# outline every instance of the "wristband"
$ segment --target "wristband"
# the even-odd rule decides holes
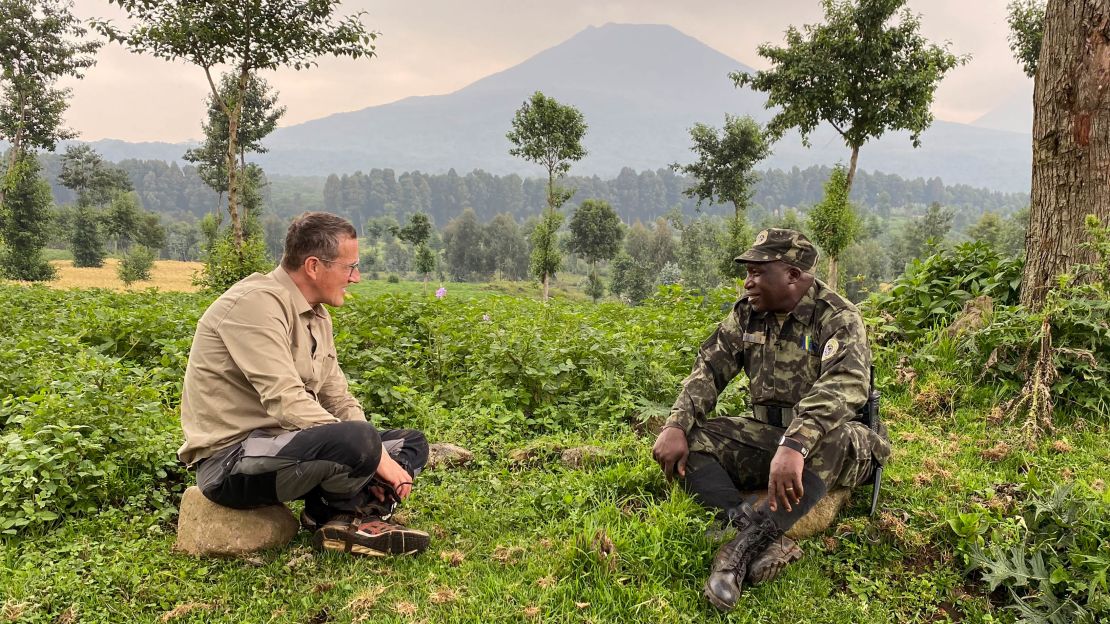
[[[778,445],[793,449],[801,454],[804,459],[808,458],[809,450],[801,443],[793,439],[783,435],[779,441]]]

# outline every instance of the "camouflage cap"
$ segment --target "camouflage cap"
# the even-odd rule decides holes
[[[735,262],[772,262],[778,260],[807,272],[813,271],[818,259],[818,253],[815,247],[808,238],[796,230],[777,228],[770,228],[759,232],[751,248],[735,258]]]

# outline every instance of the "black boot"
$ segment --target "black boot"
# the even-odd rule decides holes
[[[704,591],[706,597],[718,610],[729,611],[735,607],[739,599],[749,564],[755,556],[761,553],[784,532],[766,511],[754,509],[750,504],[745,503],[729,511],[730,521],[738,530],[736,537],[719,549],[714,560]]]

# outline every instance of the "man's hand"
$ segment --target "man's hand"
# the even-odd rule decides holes
[[[799,503],[804,493],[802,482],[802,472],[804,465],[804,459],[801,453],[791,448],[780,445],[771,462],[768,489],[768,499],[770,511],[777,511],[780,502],[787,511],[792,511],[792,505]]]
[[[383,447],[380,463],[376,472],[376,477],[390,486],[400,501],[406,498],[412,490],[412,476],[386,453]],[[382,487],[373,485],[369,489],[380,501],[387,502],[386,493]]]
[[[672,478],[675,474],[684,478],[686,474],[686,464],[689,453],[688,443],[684,431],[676,427],[665,427],[660,433],[653,448],[653,457],[659,464],[667,478]]]

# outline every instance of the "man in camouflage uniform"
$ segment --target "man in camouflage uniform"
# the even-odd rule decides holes
[[[668,477],[676,475],[701,504],[718,509],[722,519],[739,529],[736,538],[720,547],[704,591],[711,604],[725,611],[736,606],[744,581],[759,583],[774,577],[786,564],[801,557],[801,550],[783,534],[834,486],[852,487],[869,482],[876,465],[885,462],[891,450],[885,431],[878,434],[854,419],[868,398],[871,356],[862,320],[857,308],[812,275],[819,256],[811,241],[792,229],[770,229],[760,232],[751,248],[735,260],[746,264],[745,294],[702,346],[652,452]],[[707,419],[725,386],[742,371],[747,375],[753,411],[742,416]],[[768,487],[768,500],[758,504],[744,500],[739,491]]]

